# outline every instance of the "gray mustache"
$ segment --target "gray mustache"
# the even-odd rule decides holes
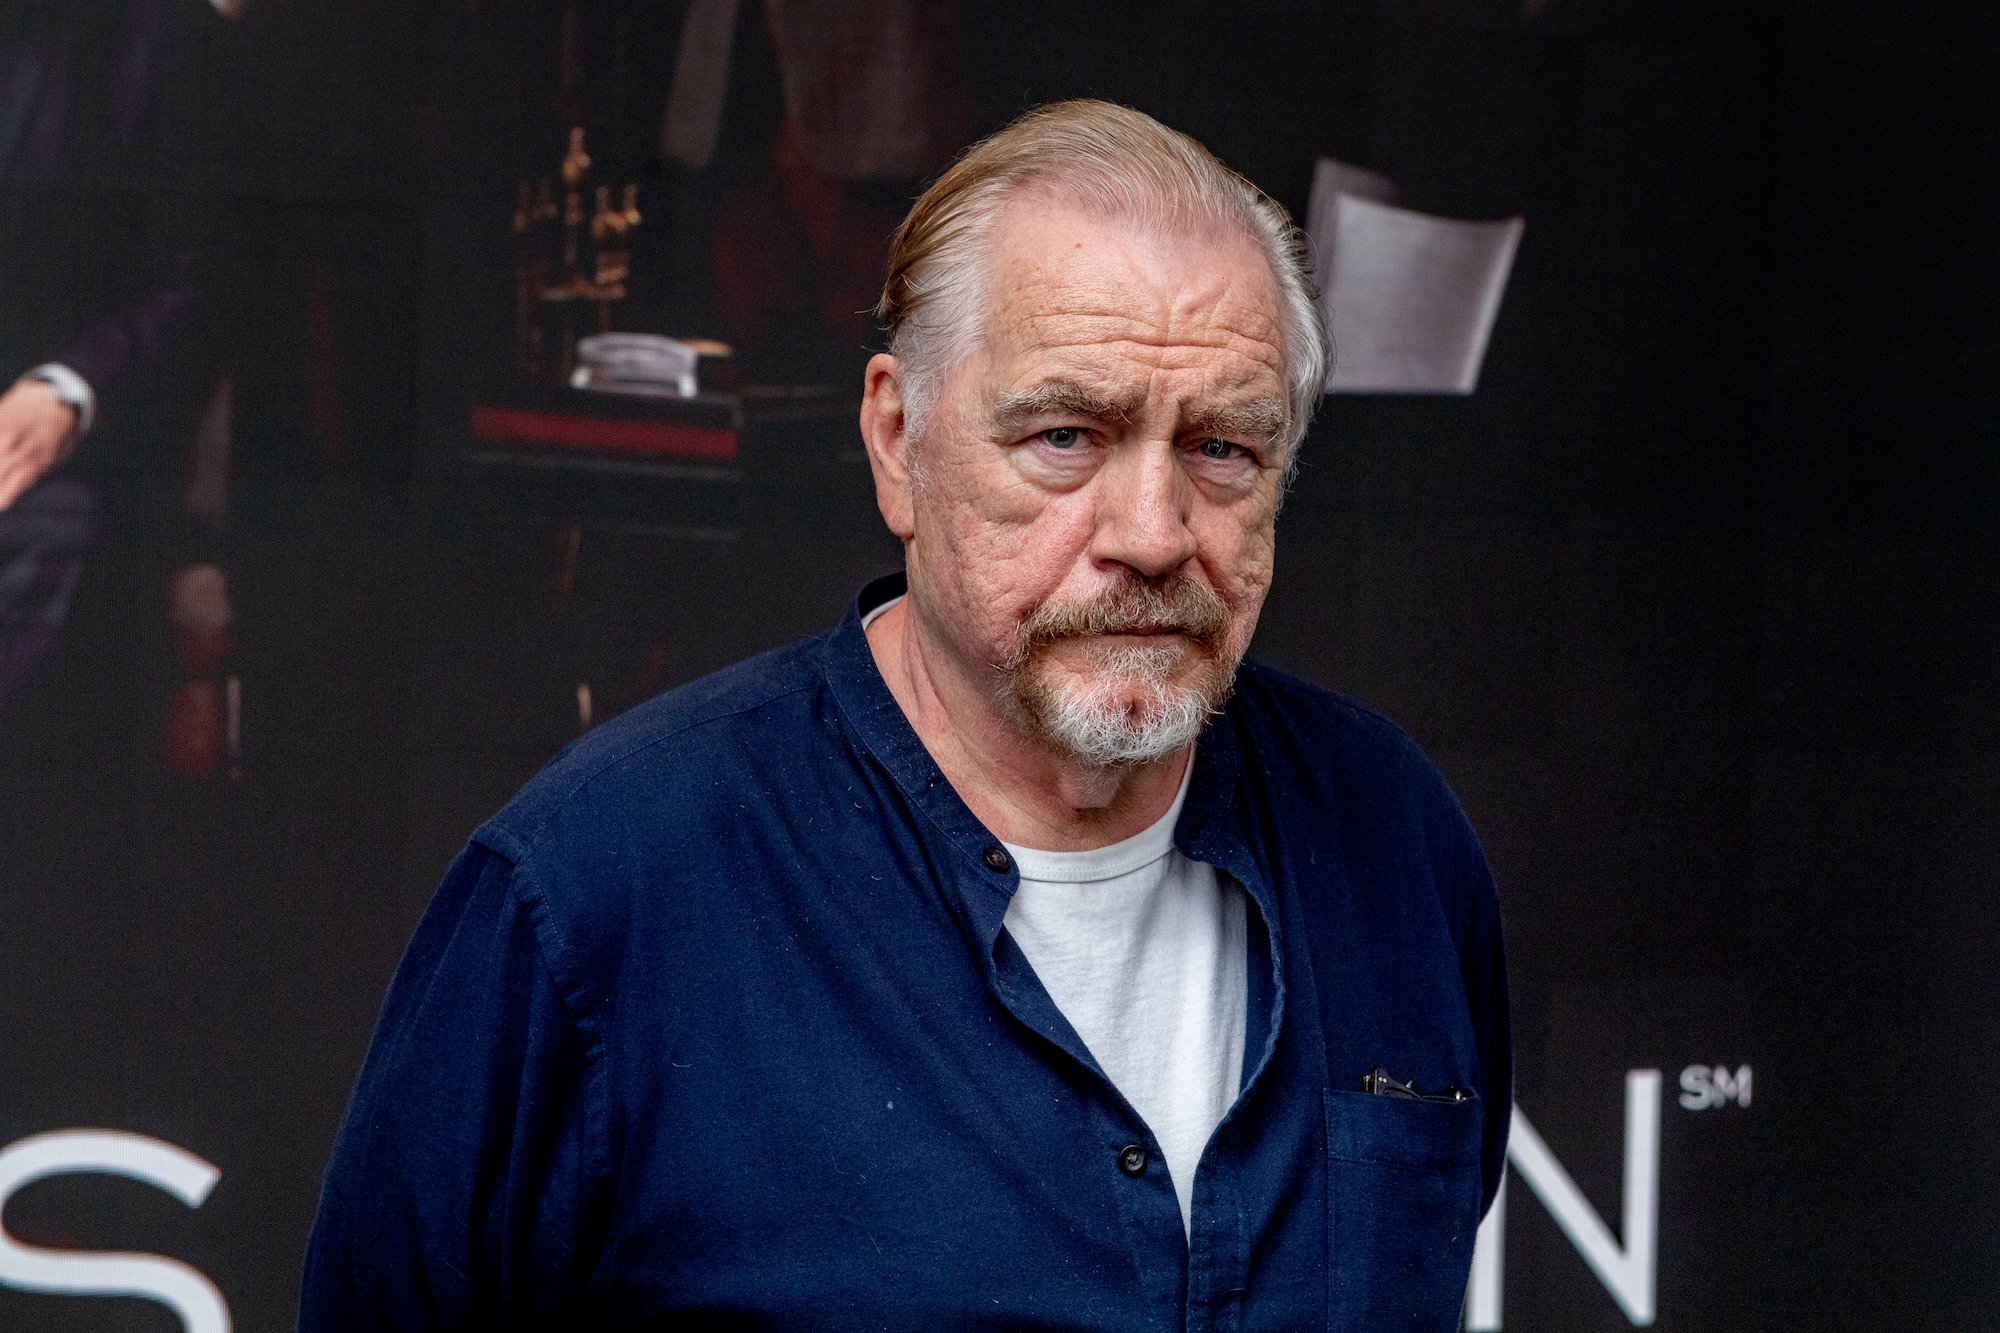
[[[1179,632],[1210,648],[1219,646],[1229,627],[1228,607],[1218,593],[1179,573],[1156,585],[1130,579],[1085,602],[1039,608],[1022,627],[1026,652],[1064,638],[1125,632],[1142,628]]]

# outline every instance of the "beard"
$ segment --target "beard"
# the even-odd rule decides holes
[[[1012,711],[1040,741],[1072,760],[1103,767],[1140,764],[1164,758],[1192,742],[1229,695],[1238,661],[1228,648],[1229,611],[1221,596],[1182,573],[1154,583],[1133,576],[1083,603],[1041,607],[1023,624],[1017,649],[1000,667]],[[1056,662],[1052,650],[1059,642],[1151,630],[1160,640],[1117,646],[1077,644],[1068,664]]]

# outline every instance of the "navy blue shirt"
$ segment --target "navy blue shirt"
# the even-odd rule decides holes
[[[1157,1144],[1063,1019],[1002,925],[1017,872],[932,761],[876,670],[859,615],[901,588],[872,584],[841,626],[660,697],[577,741],[476,833],[441,885],[399,968],[331,1161],[307,1260],[301,1326],[307,1333],[429,1329],[1454,1329],[1477,1223],[1501,1173],[1511,1096],[1498,902],[1474,834],[1436,770],[1394,726],[1338,696],[1253,662],[1201,740],[1175,843],[1240,882],[1251,904],[1251,1006],[1243,1088],[1196,1170],[1189,1239]],[[1376,1068],[1424,1090],[1465,1089],[1463,1101],[1423,1100],[1362,1090]]]

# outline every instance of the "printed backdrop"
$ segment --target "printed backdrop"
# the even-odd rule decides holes
[[[1383,172],[1424,212],[1527,223],[1476,393],[1329,398],[1281,519],[1278,579],[1253,651],[1386,711],[1438,759],[1480,831],[1503,890],[1512,960],[1521,1111],[1504,1205],[1483,1231],[1466,1326],[1531,1330],[1984,1328],[2000,1305],[2000,927],[2000,27],[1979,6],[1513,0],[1261,0],[1239,5],[894,5],[938,93],[928,131],[947,152],[1040,99],[1089,93],[1131,102],[1198,136],[1298,212],[1319,154]],[[193,0],[127,8],[108,0],[0,21],[0,118],[34,42],[84,14],[82,79],[114,90],[132,10],[159,14],[136,146],[67,158],[55,185],[0,156],[12,244],[45,244],[83,215],[187,248],[199,311],[117,386],[74,467],[99,510],[54,645],[0,715],[0,1328],[37,1330],[287,1328],[320,1171],[391,970],[437,878],[470,829],[588,721],[834,619],[864,579],[894,565],[849,422],[880,237],[931,168],[845,162],[828,127],[793,123],[782,92],[804,79],[880,78],[790,52],[779,6],[740,5],[706,164],[660,148],[687,7],[534,0],[249,4],[231,21]],[[625,327],[728,338],[747,378],[826,392],[742,425],[736,455],[536,465],[470,427],[472,406],[521,407],[516,185],[556,173],[574,123],[607,182],[638,185]],[[102,305],[116,234],[3,293],[14,314]],[[87,130],[127,105],[107,92],[66,111]]]

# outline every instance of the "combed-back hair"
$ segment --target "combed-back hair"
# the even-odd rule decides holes
[[[885,287],[876,314],[888,332],[890,351],[901,361],[906,428],[918,438],[952,368],[964,359],[982,333],[992,232],[1009,202],[1033,192],[1099,217],[1132,222],[1135,228],[1172,235],[1236,228],[1254,242],[1267,259],[1279,293],[1289,406],[1285,452],[1292,458],[1320,399],[1331,356],[1304,238],[1285,210],[1196,141],[1141,112],[1105,101],[1084,99],[1045,104],[966,150],[916,203],[892,236]]]

